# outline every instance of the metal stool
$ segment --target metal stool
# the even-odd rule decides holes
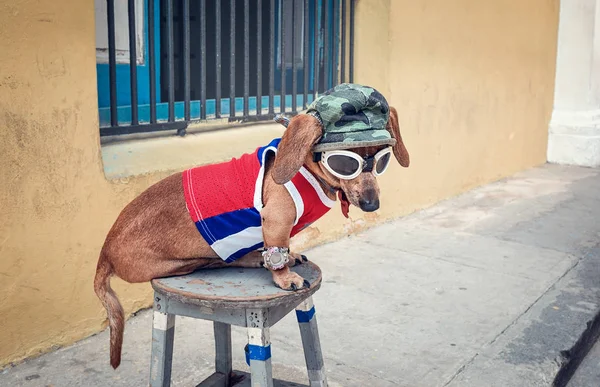
[[[154,300],[150,387],[170,386],[175,322],[175,316],[180,315],[213,321],[216,351],[215,372],[197,387],[220,386],[274,386],[272,375],[270,335],[269,328],[295,308],[302,339],[310,386],[327,386],[312,296],[320,287],[322,278],[320,268],[310,261],[290,269],[311,282],[310,288],[293,292],[281,290],[273,284],[271,273],[264,269],[230,268],[200,270],[188,275],[155,279],[151,283],[155,293]],[[250,381],[247,374],[232,370],[231,325],[247,327],[248,343],[245,349],[247,362],[250,366]],[[286,385],[284,381],[275,380],[275,385]]]

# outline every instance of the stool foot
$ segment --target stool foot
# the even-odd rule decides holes
[[[254,387],[273,387],[271,353],[270,333],[267,320],[267,311],[262,309],[254,310],[250,309],[246,311],[248,339],[248,346],[251,374],[251,385]]]
[[[321,348],[315,311],[311,296],[296,307],[296,314],[301,335],[310,384],[311,387],[324,387],[328,386],[324,368],[324,363]]]
[[[232,370],[232,354],[231,331],[231,325],[215,321],[214,325],[215,347],[216,351],[215,358],[215,371],[221,373],[230,377]]]
[[[169,387],[171,380],[172,358],[173,351],[174,331],[175,315],[164,313],[154,310],[153,319],[152,342],[150,377],[150,387]]]

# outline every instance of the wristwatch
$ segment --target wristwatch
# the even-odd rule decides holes
[[[270,247],[261,252],[264,259],[264,266],[271,270],[277,270],[281,269],[288,263],[289,259],[289,249],[282,247]]]

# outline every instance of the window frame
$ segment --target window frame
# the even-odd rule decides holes
[[[129,61],[116,61],[116,100],[118,121],[116,126],[111,122],[110,91],[110,64],[99,58],[97,62],[99,118],[101,136],[176,129],[179,134],[184,134],[187,125],[225,119],[236,122],[261,121],[272,119],[274,115],[281,112],[281,95],[276,92],[270,98],[268,90],[262,89],[261,100],[254,96],[249,96],[247,100],[236,96],[234,114],[231,114],[229,96],[223,94],[220,101],[221,113],[219,118],[215,113],[217,100],[206,99],[206,120],[200,120],[200,100],[189,101],[190,120],[185,119],[185,101],[174,101],[174,120],[169,122],[168,102],[162,102],[160,87],[155,89],[156,122],[151,122],[150,117],[149,79],[148,62],[152,59],[149,54],[148,5],[150,0],[137,0],[143,2],[143,7],[136,8],[136,29],[143,31],[142,43],[137,45],[137,49],[142,51],[142,61],[138,57],[137,74],[137,91],[138,101],[137,108],[139,123],[135,126],[132,121],[131,94],[130,82],[131,76]],[[314,26],[302,24],[295,27],[298,31],[295,42],[299,42],[295,57],[297,71],[304,71],[305,42],[304,37],[305,28],[309,29],[309,46],[308,69],[304,74],[308,74],[310,93],[306,93],[306,101],[303,92],[290,93],[287,86],[283,113],[295,115],[298,111],[292,111],[292,97],[296,95],[296,106],[303,109],[321,92],[345,80],[338,76],[340,60],[346,64],[350,61],[346,58],[340,58],[340,41],[352,51],[353,45],[346,36],[340,38],[340,7],[347,14],[347,3],[350,3],[350,20],[353,20],[354,0],[276,0],[276,27],[274,52],[275,60],[273,75],[276,82],[281,79],[281,58],[280,51],[281,35],[278,27],[282,17],[282,9],[280,5],[282,1],[294,1],[299,12],[295,12],[300,19],[304,21],[304,8],[308,3],[309,11],[317,12],[318,31],[315,35]],[[330,22],[336,20],[336,9],[338,21],[334,24],[325,22],[329,27],[329,46],[335,45],[336,50],[327,78],[324,74],[323,53],[325,47],[323,25],[324,17],[323,13],[327,14]],[[158,22],[161,16],[160,0],[152,0],[154,4],[154,59],[160,55],[160,27]],[[161,60],[155,60],[156,73],[155,84],[160,85]],[[285,60],[286,79],[291,76],[286,73],[294,68],[293,62]],[[268,53],[263,49],[261,60],[269,60]],[[244,102],[248,102],[249,115],[244,115]],[[260,102],[263,115],[256,115],[257,106]],[[315,65],[318,65],[318,81],[314,79]],[[241,21],[238,25],[243,25],[243,15],[235,15]],[[318,38],[318,46],[315,51],[314,38]],[[143,17],[141,22],[137,22],[140,11]],[[323,85],[326,78],[330,80],[329,85]],[[318,85],[317,94],[314,89],[314,84]],[[316,52],[318,59],[315,64],[314,56]],[[221,77],[226,76],[227,72],[223,70]],[[315,23],[309,16],[309,23]],[[287,46],[286,53],[292,52]],[[351,81],[353,72],[349,71]],[[263,39],[269,39],[263,33]],[[349,29],[353,29],[352,22]],[[227,51],[220,54],[227,55]],[[269,110],[272,103],[273,110]]]

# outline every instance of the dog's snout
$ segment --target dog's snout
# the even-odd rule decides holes
[[[379,203],[378,192],[373,189],[365,189],[359,197],[358,204],[361,209],[366,212],[371,212],[375,211],[379,209]]]
[[[379,200],[378,198],[374,198],[372,199],[360,199],[359,201],[359,205],[362,210],[366,212],[371,212],[375,211],[379,209]]]

